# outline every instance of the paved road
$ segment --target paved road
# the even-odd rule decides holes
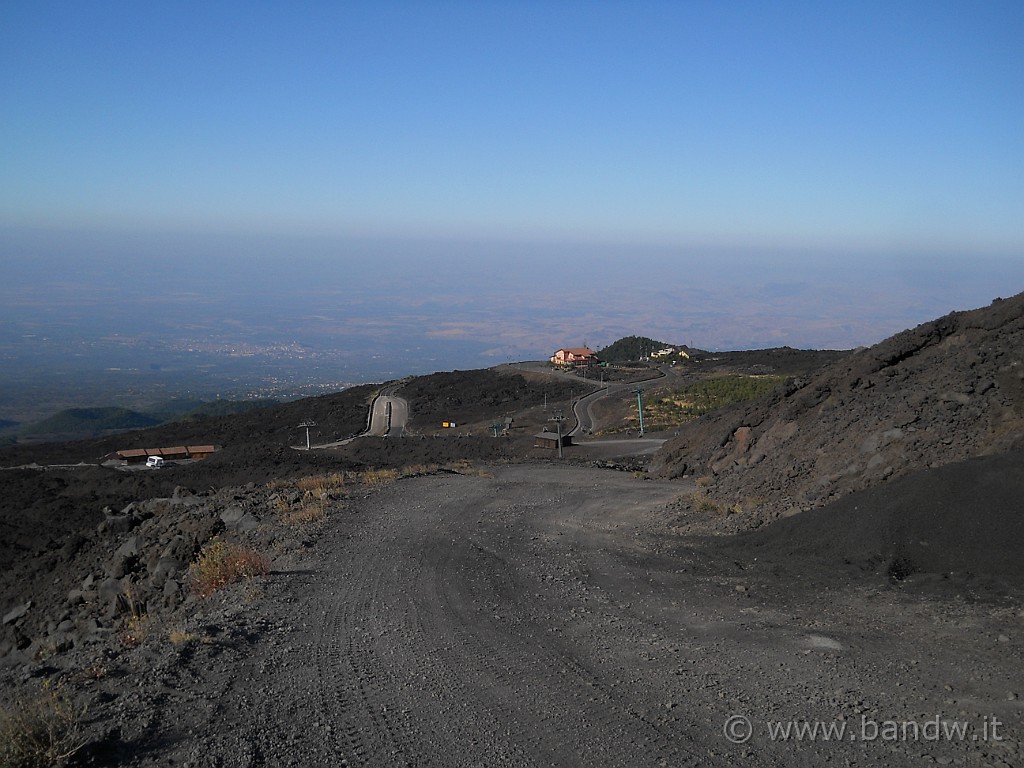
[[[569,434],[575,437],[580,435],[592,433],[596,426],[596,420],[592,412],[592,406],[600,399],[612,393],[617,393],[623,390],[635,390],[638,386],[642,387],[647,382],[662,378],[666,375],[658,368],[656,373],[649,378],[638,381],[625,383],[605,383],[602,388],[578,399],[573,406],[573,413],[576,420],[575,426],[570,430]]]
[[[577,436],[593,432],[596,422],[591,409],[594,403],[616,389],[620,389],[621,385],[613,389],[611,384],[606,386],[577,400],[573,405],[573,414],[575,418],[575,425],[568,433],[573,436]]]
[[[401,385],[396,384],[387,386],[382,388],[378,397],[374,399],[368,419],[368,425],[366,431],[359,435],[334,442],[319,444],[310,446],[314,449],[335,448],[346,444],[359,437],[366,436],[387,437],[404,435],[409,419],[409,410],[407,401],[394,395]],[[304,446],[294,448],[304,450]]]
[[[395,387],[386,387],[374,402],[370,420],[370,426],[366,434],[372,436],[383,437],[400,436],[404,433],[408,420],[409,411],[407,401],[394,395]]]

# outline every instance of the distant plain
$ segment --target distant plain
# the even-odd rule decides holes
[[[269,235],[165,235],[88,231],[45,232],[10,227],[0,232],[4,261],[0,297],[0,420],[24,423],[72,406],[148,407],[172,398],[291,399],[356,384],[442,370],[481,368],[517,360],[545,359],[558,347],[585,344],[597,349],[632,333],[709,350],[752,349],[785,346],[808,349],[848,349],[869,344],[958,307],[980,306],[1024,287],[1024,260],[1009,256],[972,257],[968,254],[815,253],[650,244],[519,241],[462,241]]]

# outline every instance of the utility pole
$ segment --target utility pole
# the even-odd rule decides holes
[[[641,438],[644,434],[644,430],[643,409],[642,394],[644,390],[641,386],[632,391],[637,395],[637,399],[639,418],[639,435]]]
[[[311,449],[310,436],[309,431],[310,427],[314,427],[317,426],[315,422],[310,420],[304,422],[299,425],[300,428],[305,428],[306,432],[306,449],[309,450]]]
[[[557,435],[558,457],[563,458],[562,434],[561,430],[563,422],[565,418],[561,411],[557,411],[555,416],[549,419],[551,421],[555,421],[557,425]]]

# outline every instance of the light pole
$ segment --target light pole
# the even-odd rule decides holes
[[[637,399],[639,418],[639,435],[641,438],[644,434],[644,428],[643,411],[642,394],[645,390],[641,387],[637,387],[633,392],[637,395]]]
[[[306,432],[306,445],[307,451],[311,449],[309,429],[316,426],[315,422],[311,420],[303,422],[298,426],[301,428],[305,428]]]
[[[557,437],[558,457],[563,459],[562,432],[561,434],[562,423],[566,417],[559,410],[554,417],[548,419],[556,422],[557,428]]]

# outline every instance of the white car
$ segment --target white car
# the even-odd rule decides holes
[[[146,466],[150,468],[161,468],[165,466],[165,461],[162,457],[154,456],[149,456],[146,462]]]

